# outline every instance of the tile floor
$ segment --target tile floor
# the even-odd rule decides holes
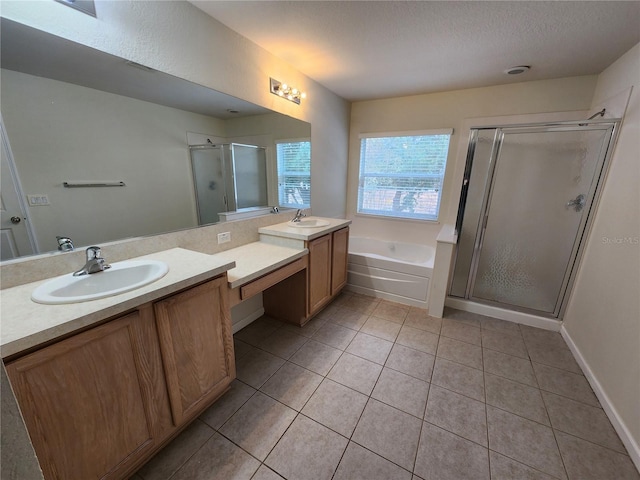
[[[237,378],[228,392],[132,478],[132,480],[277,479],[492,480],[561,479],[575,480],[640,479],[639,474],[560,334],[449,309],[442,320],[430,317],[423,310],[345,292],[303,329],[264,317],[235,334]]]

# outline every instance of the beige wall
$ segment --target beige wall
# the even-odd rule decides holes
[[[640,201],[640,141],[640,43],[599,75],[593,102],[594,108],[632,86],[632,92],[588,242],[564,320],[564,327],[583,359],[593,379],[600,385],[610,404],[620,426],[628,432],[627,447],[638,466],[640,466]]]
[[[2,16],[153,68],[246,100],[270,109],[312,123],[312,206],[315,214],[327,216],[344,216],[350,104],[299,72],[285,62],[277,58],[186,2],[160,1],[96,1],[97,19],[80,13],[61,4],[47,0],[26,2],[2,0]],[[269,93],[269,77],[284,81],[307,92],[307,98],[300,106]]]
[[[458,204],[459,189],[463,172],[468,131],[463,128],[466,119],[474,118],[588,110],[597,79],[596,75],[579,77],[521,83],[380,100],[357,102],[352,105],[349,151],[349,176],[347,195],[347,214],[353,221],[352,230],[357,234],[418,242],[431,241],[435,246],[435,238],[443,223],[454,222]],[[378,219],[356,216],[360,148],[359,135],[363,133],[425,130],[441,128],[454,128],[449,151],[446,175],[441,204],[439,223]]]

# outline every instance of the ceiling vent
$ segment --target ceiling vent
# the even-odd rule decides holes
[[[510,75],[518,75],[526,72],[532,67],[528,66],[514,66],[516,67],[511,67],[505,70],[504,73]]]

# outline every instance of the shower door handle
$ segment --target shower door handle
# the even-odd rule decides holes
[[[573,207],[576,212],[579,212],[584,208],[585,204],[585,195],[581,194],[580,194],[574,199],[573,199],[566,203],[566,207],[569,208],[569,207]]]

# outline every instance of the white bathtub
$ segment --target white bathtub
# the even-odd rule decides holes
[[[435,247],[409,243],[388,241],[365,237],[350,236],[349,243],[348,277],[347,290],[423,308],[428,308],[429,284],[432,275],[435,252]]]

